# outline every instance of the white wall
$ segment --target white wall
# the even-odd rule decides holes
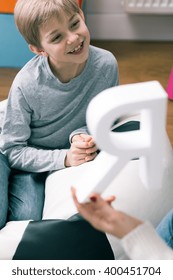
[[[129,40],[154,40],[173,41],[173,15],[149,15],[133,14],[129,14],[125,12],[120,0],[86,0],[86,19],[91,35],[91,39],[106,39]]]

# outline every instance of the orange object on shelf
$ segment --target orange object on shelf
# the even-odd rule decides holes
[[[82,3],[83,1],[82,0],[78,0],[78,2],[81,9],[82,7]]]
[[[0,0],[0,13],[13,13],[14,11],[14,7],[16,3],[17,0]],[[78,1],[80,8],[82,8],[83,0],[78,0]]]
[[[0,0],[0,13],[13,13],[14,11],[14,7],[16,3],[16,0]]]

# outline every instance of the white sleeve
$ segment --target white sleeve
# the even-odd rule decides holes
[[[132,231],[123,238],[121,240],[121,244],[129,258],[133,260],[168,260],[173,259],[173,250],[170,249],[158,235],[153,227],[149,222],[145,222]]]

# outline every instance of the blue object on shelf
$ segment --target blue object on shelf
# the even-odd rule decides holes
[[[27,44],[17,29],[14,22],[14,18],[13,14],[0,14],[0,67],[9,67],[20,68],[24,66],[27,61],[31,59],[34,55],[29,49]]]

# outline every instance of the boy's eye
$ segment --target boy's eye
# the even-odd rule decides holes
[[[60,40],[61,36],[62,35],[59,35],[55,36],[52,40],[52,42]]]
[[[78,20],[76,20],[72,25],[72,27],[74,27],[78,26],[80,21]]]

